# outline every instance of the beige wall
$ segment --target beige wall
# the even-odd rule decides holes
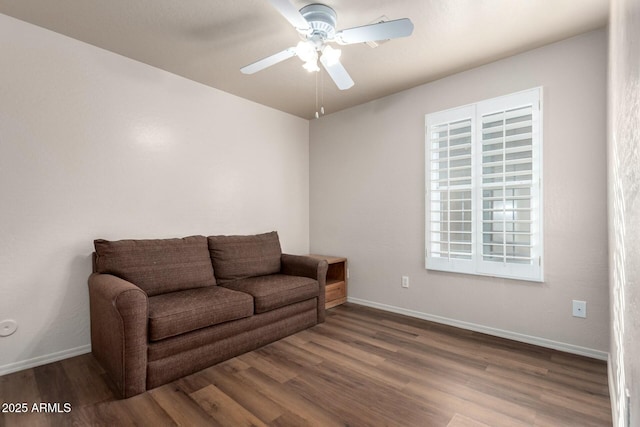
[[[607,33],[599,30],[493,63],[313,121],[310,126],[310,234],[312,252],[348,256],[350,267],[349,297],[354,301],[605,359],[609,347],[608,312],[606,153],[606,85]],[[545,280],[543,284],[424,270],[424,114],[526,89],[543,86],[544,106],[543,177],[544,195]],[[571,299],[587,300],[587,319],[573,318],[571,312]],[[401,275],[410,276],[410,288],[401,288]]]
[[[0,374],[90,350],[87,279],[91,271],[92,239],[177,237],[193,234],[251,233],[278,230],[284,251],[303,253],[308,252],[308,122],[210,88],[0,14],[0,320],[15,319],[19,325],[16,334],[0,339]]]
[[[610,248],[611,322],[610,390],[612,397],[614,426],[640,426],[640,49],[640,0],[612,0],[611,5],[610,29],[609,110],[609,236]],[[627,403],[627,390],[630,398]]]

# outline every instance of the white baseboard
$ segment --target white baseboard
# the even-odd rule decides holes
[[[555,341],[539,337],[531,336],[515,332],[490,327],[430,314],[389,305],[357,298],[348,297],[347,301],[356,304],[417,318],[486,334],[553,349],[573,354],[585,356],[601,360],[607,361],[609,353],[593,349]]]
[[[426,313],[348,296],[348,302],[421,319],[435,322],[500,337],[562,351],[601,360],[608,361],[609,371],[608,375],[610,390],[612,386],[612,379],[611,364],[609,360],[609,353],[597,350],[518,333],[462,321]],[[50,363],[91,352],[91,346],[89,344],[70,349],[0,366],[0,376]]]
[[[82,346],[36,357],[29,359],[0,366],[0,376],[43,365],[65,359],[91,352],[91,345],[87,344]]]

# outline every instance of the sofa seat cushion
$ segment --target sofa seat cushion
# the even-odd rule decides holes
[[[253,297],[248,294],[217,286],[206,287],[175,292],[149,297],[149,336],[151,341],[155,341],[214,325],[251,316],[254,312]]]
[[[281,266],[281,248],[277,232],[273,232],[255,235],[208,236],[208,246],[213,267],[217,281],[220,284],[244,278],[267,275],[280,272]]]
[[[317,297],[319,292],[319,285],[316,280],[304,277],[278,274],[261,276],[238,280],[224,284],[223,287],[237,291],[244,292],[251,295],[254,299],[255,313],[262,313],[294,303]]]
[[[95,240],[94,244],[96,252],[95,265],[95,272],[114,275],[130,282],[144,290],[148,296],[188,289],[216,285],[214,274],[209,254],[207,239],[203,236],[192,236],[183,238],[109,241],[102,239]]]

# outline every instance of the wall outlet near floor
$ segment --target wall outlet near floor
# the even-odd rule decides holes
[[[408,288],[409,286],[409,277],[407,276],[402,276],[401,286],[404,288]]]
[[[572,303],[572,315],[575,317],[585,318],[587,317],[586,312],[586,305],[587,305],[586,301],[573,300]]]
[[[16,332],[18,326],[16,321],[12,319],[7,319],[0,322],[0,337],[6,337],[11,335]]]

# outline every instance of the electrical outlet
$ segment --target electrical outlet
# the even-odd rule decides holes
[[[586,308],[587,303],[585,301],[573,300],[572,303],[572,315],[575,317],[585,318],[587,317]]]
[[[404,288],[408,288],[409,286],[409,277],[407,276],[402,276],[401,286]]]
[[[11,335],[17,331],[18,325],[16,321],[12,319],[7,319],[0,322],[0,337],[6,337]]]

